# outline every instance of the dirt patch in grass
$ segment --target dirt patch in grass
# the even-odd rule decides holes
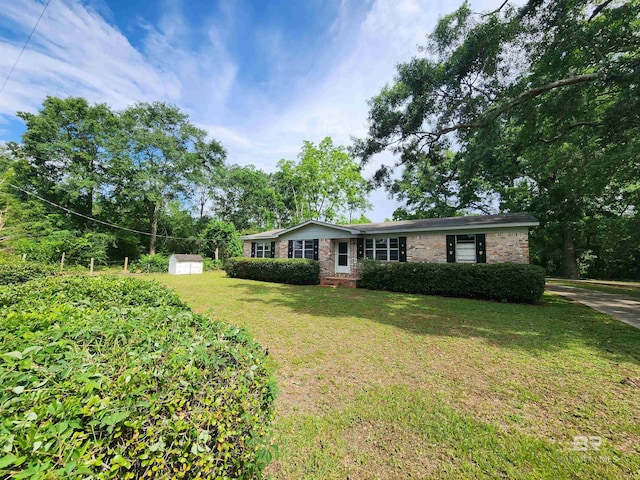
[[[442,468],[443,458],[439,458],[438,452],[431,451],[429,445],[425,445],[421,438],[412,432],[399,427],[390,418],[389,421],[365,421],[346,428],[343,435],[346,445],[343,463],[349,479],[374,479],[378,478],[391,479],[425,478],[434,475],[438,468]]]

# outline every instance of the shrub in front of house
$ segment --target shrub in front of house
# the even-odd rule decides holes
[[[293,259],[285,258],[238,258],[230,258],[225,265],[225,270],[229,277],[289,284],[308,285],[319,284],[319,265],[318,261],[297,258]]]
[[[23,283],[33,279],[41,278],[55,275],[58,270],[56,266],[36,262],[24,261],[17,257],[3,258],[0,264],[0,285],[7,285]]]
[[[193,313],[175,294],[158,284],[136,278],[102,277],[59,277],[34,280],[24,284],[0,287],[0,401],[4,408],[0,428],[0,478],[101,479],[152,478],[256,478],[270,458],[269,433],[275,390],[265,351],[244,331]]]
[[[419,263],[394,263],[384,264],[373,261],[364,261],[361,266],[362,276],[361,287],[370,289],[422,294],[474,298],[500,301],[521,302],[535,302],[543,296],[545,284],[545,272],[540,266],[506,263],[495,264]]]

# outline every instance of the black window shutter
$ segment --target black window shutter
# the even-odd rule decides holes
[[[402,236],[403,237],[399,237],[399,261],[402,262],[406,262],[407,260],[407,254],[406,237]]]
[[[364,258],[365,254],[364,249],[364,239],[362,238],[358,238],[357,241],[357,259],[361,259]]]
[[[275,258],[275,251],[276,243],[277,242],[273,241],[271,243],[271,258]]]
[[[319,258],[319,239],[314,239],[313,242],[313,258],[314,260],[318,260]]]
[[[476,263],[486,263],[486,247],[485,234],[476,234],[475,239],[476,237]]]
[[[455,235],[446,235],[446,254],[447,262],[450,263],[455,263],[456,260],[455,255]]]
[[[256,242],[252,242],[251,245],[251,258],[254,258],[256,254]]]
[[[294,241],[290,240],[288,242],[288,258],[293,258],[293,242]]]

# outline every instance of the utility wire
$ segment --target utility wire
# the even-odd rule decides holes
[[[5,87],[9,79],[13,73],[20,59],[37,28],[45,12],[51,1],[52,0],[47,0],[34,26],[26,40],[22,48],[9,72],[0,88],[0,95]]]
[[[70,214],[113,228],[137,234],[149,236],[154,236],[150,233],[128,228],[106,222],[80,213],[71,210],[65,207],[48,200],[32,192],[30,192],[10,183],[5,184],[9,186],[46,203],[62,210]],[[180,237],[156,234],[156,236],[164,239],[185,240],[202,240],[196,237]]]

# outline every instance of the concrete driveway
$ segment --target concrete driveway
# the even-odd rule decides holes
[[[613,294],[589,290],[568,286],[546,283],[545,291],[572,299],[590,307],[598,311],[609,315],[616,319],[640,329],[640,299],[618,294]]]

